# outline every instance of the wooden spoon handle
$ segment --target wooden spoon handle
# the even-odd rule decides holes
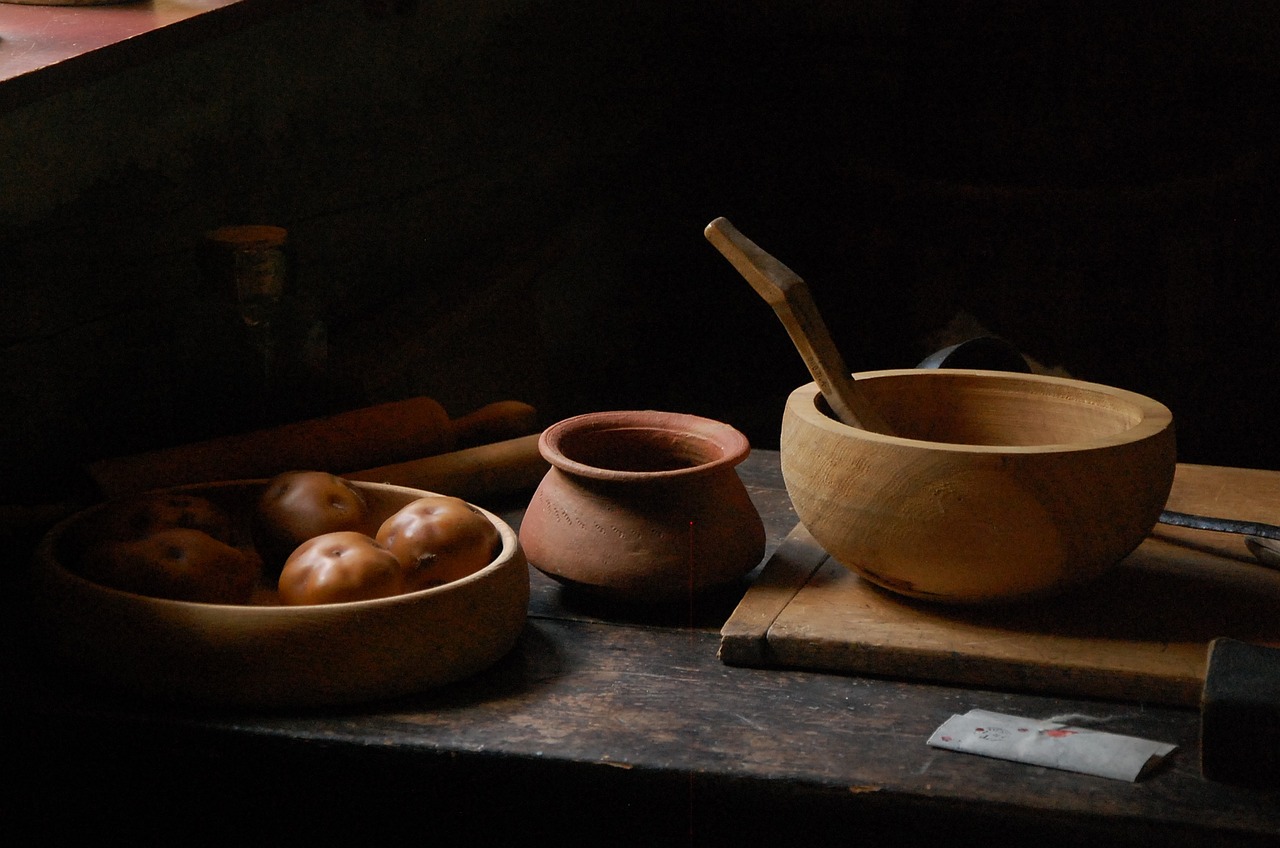
[[[720,217],[708,224],[704,231],[705,236],[729,261],[778,315],[823,395],[839,420],[848,425],[880,433],[889,433],[891,429],[857,386],[827,328],[805,282],[794,272],[743,235],[726,218]]]

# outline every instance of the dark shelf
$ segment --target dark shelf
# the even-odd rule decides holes
[[[154,0],[90,6],[29,5],[0,2],[0,112],[94,81],[115,72],[235,30],[288,9],[303,5],[309,0]]]

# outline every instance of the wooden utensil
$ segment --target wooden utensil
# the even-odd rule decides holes
[[[523,436],[491,442],[463,449],[342,474],[348,480],[396,485],[450,495],[484,506],[528,494],[534,490],[551,465],[538,450],[539,432]],[[33,543],[57,523],[89,507],[91,503],[72,499],[53,503],[24,505],[16,504],[0,504],[0,543]]]
[[[88,473],[103,495],[108,497],[168,486],[225,480],[266,478],[293,469],[321,470],[340,473],[407,461],[537,432],[535,408],[515,400],[495,402],[457,419],[451,419],[440,403],[428,397],[414,397],[265,429],[130,456],[100,460],[88,466]]]
[[[550,463],[540,454],[538,446],[539,432],[451,452],[344,474],[348,480],[384,483],[426,490],[482,503],[492,498],[534,490],[550,467]]]
[[[794,272],[743,235],[726,218],[720,217],[708,224],[704,231],[705,236],[731,263],[778,315],[828,404],[841,422],[857,428],[885,434],[891,433],[891,428],[857,386],[826,326],[805,282]]]

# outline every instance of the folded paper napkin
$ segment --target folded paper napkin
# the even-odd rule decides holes
[[[972,710],[964,715],[954,715],[936,730],[928,741],[929,746],[1132,782],[1150,770],[1175,749],[1175,745],[1066,725],[1055,721],[1031,719],[979,710]]]

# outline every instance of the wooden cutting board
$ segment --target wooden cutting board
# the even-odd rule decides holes
[[[796,527],[779,548],[721,630],[720,657],[726,664],[870,674],[998,689],[1195,707],[1200,699],[1209,641],[1222,635],[1257,643],[1280,645],[1280,572],[1259,567],[1239,536],[1158,525],[1146,541],[1112,571],[1082,589],[1050,599],[999,607],[963,608],[934,605],[892,594],[858,577],[826,553],[801,525]],[[1168,506],[1170,510],[1280,524],[1280,472],[1179,464]]]

